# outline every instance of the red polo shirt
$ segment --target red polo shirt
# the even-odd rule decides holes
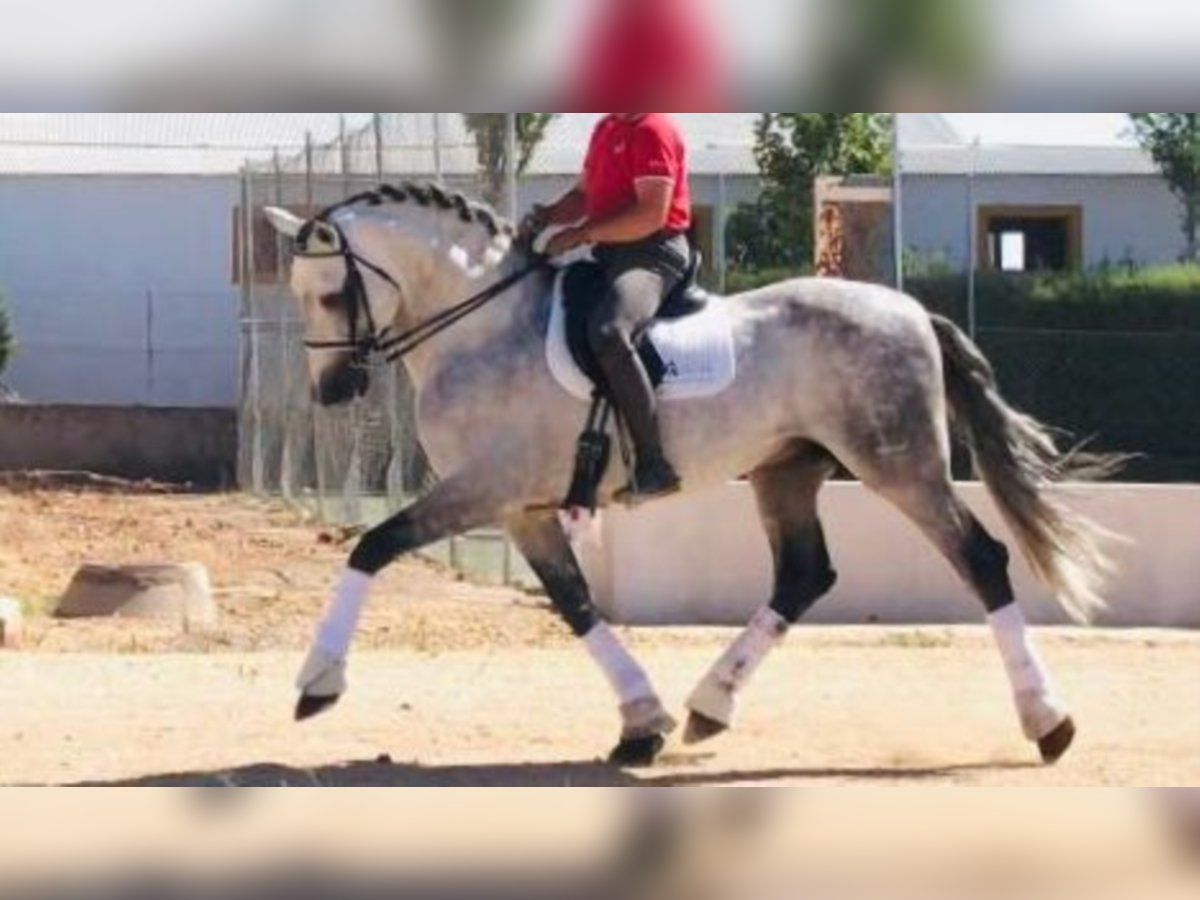
[[[593,134],[585,165],[583,184],[587,202],[586,215],[592,221],[608,218],[635,204],[637,200],[636,183],[644,179],[661,179],[671,181],[673,188],[673,198],[666,229],[672,232],[685,232],[691,227],[692,213],[685,142],[673,120],[665,113],[644,113],[629,121],[611,113],[601,121]]]

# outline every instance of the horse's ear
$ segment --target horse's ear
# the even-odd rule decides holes
[[[267,207],[264,211],[265,216],[274,228],[283,235],[292,239],[296,238],[304,224],[304,220],[287,210],[279,207]]]

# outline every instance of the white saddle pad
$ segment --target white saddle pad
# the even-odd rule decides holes
[[[732,322],[720,299],[708,304],[703,311],[682,319],[655,323],[647,334],[666,366],[666,375],[658,393],[666,401],[712,397],[728,389],[737,377]],[[566,333],[566,314],[562,291],[564,274],[556,278],[547,338],[547,358],[551,372],[564,389],[579,399],[591,399],[593,383],[575,362],[568,345]]]

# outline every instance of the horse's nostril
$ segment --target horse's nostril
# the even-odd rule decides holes
[[[312,391],[314,401],[325,406],[330,406],[343,404],[365,394],[369,385],[369,377],[366,371],[354,366],[347,365],[323,373]]]

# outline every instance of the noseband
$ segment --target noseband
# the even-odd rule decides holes
[[[346,266],[346,275],[341,294],[349,304],[349,337],[344,340],[303,342],[308,350],[347,350],[353,353],[352,363],[364,367],[375,357],[382,357],[388,364],[397,361],[459,321],[505,293],[521,281],[538,271],[550,267],[549,260],[539,256],[526,266],[466,300],[435,315],[406,332],[389,337],[390,326],[379,327],[374,318],[362,273],[363,268],[375,274],[402,294],[401,286],[388,272],[353,251],[343,231],[335,222],[317,219],[307,224],[297,237],[297,247],[303,246],[318,222],[334,231],[340,246],[332,251],[312,251],[297,249],[293,255],[303,258],[342,258]]]

